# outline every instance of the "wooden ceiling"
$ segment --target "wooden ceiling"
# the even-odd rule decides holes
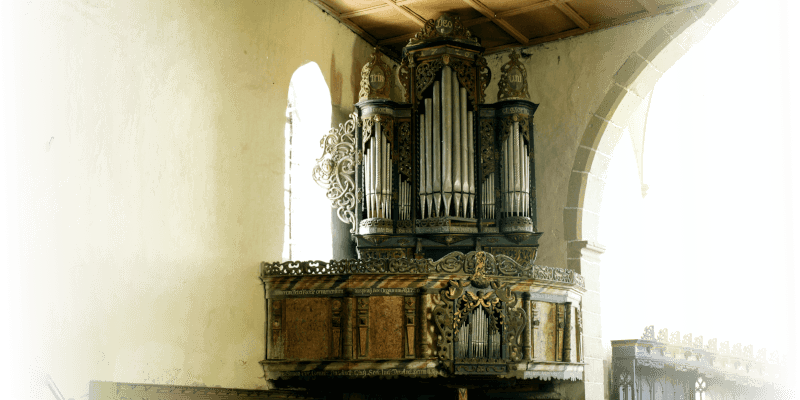
[[[662,13],[671,12],[709,2],[709,0],[309,0],[323,10],[346,25],[369,43],[381,46],[386,54],[397,60],[408,40],[421,30],[426,20],[435,19],[444,13],[456,14],[471,32],[480,39],[488,54],[515,47],[535,45],[614,26]]]

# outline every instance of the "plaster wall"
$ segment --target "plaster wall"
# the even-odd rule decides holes
[[[15,123],[3,127],[16,133],[13,145],[3,151],[15,162],[11,179],[15,189],[2,195],[17,217],[2,230],[19,245],[9,246],[20,266],[14,278],[24,311],[14,315],[22,345],[12,351],[24,366],[12,376],[50,375],[67,398],[85,395],[90,380],[249,388],[266,387],[259,362],[264,356],[264,299],[257,273],[260,260],[280,260],[283,234],[283,162],[286,97],[291,74],[308,60],[318,63],[331,91],[334,124],[341,123],[356,101],[360,71],[371,50],[369,45],[305,0],[222,3],[181,0],[136,3],[68,0],[18,4],[12,14],[4,13],[18,39],[13,45],[16,90],[2,95],[16,106]],[[582,154],[581,139],[606,107],[624,127],[630,103],[607,104],[608,94],[615,91],[630,55],[644,48],[668,26],[684,26],[685,12],[645,19],[622,26],[524,49],[531,100],[541,105],[536,115],[536,161],[539,229],[544,232],[537,264],[569,268],[569,241],[590,238],[597,222],[585,223],[589,230],[577,232],[564,213],[575,184],[595,189],[584,196],[600,200],[603,185],[570,179],[578,160],[593,159]],[[599,267],[584,272],[589,291],[584,298],[587,368],[586,398],[602,396],[600,356]],[[631,86],[630,95],[644,97],[660,75],[654,68]],[[507,61],[507,53],[486,56],[494,72]],[[494,74],[486,102],[495,102],[499,74]],[[572,398],[584,397],[582,383],[564,389]],[[38,385],[40,399],[51,395]]]
[[[372,47],[306,0],[221,2],[185,0],[130,2],[64,0],[16,3],[3,9],[4,30],[14,35],[4,41],[5,63],[15,74],[3,78],[17,89],[2,94],[4,103],[14,106],[13,119],[3,120],[3,131],[13,135],[3,154],[13,171],[6,181],[15,184],[2,194],[9,223],[0,228],[16,245],[8,245],[13,282],[7,282],[17,308],[7,325],[18,340],[10,351],[16,367],[3,377],[12,380],[20,398],[53,398],[42,382],[48,374],[66,399],[85,396],[90,380],[251,388],[266,387],[259,361],[264,358],[264,299],[257,268],[261,260],[280,260],[283,234],[283,172],[285,110],[291,73],[309,60],[318,63],[329,86],[334,107],[356,102],[360,66],[366,62]]]
[[[570,176],[583,133],[606,94],[614,85],[614,77],[626,58],[642,46],[656,32],[673,18],[675,14],[665,14],[616,27],[523,49],[521,60],[527,69],[530,99],[540,105],[535,115],[535,140],[536,176],[539,230],[544,233],[540,240],[537,264],[567,269],[567,241],[574,239],[564,221],[564,208],[567,204]],[[508,60],[508,51],[487,56],[487,61],[494,72],[499,70]],[[500,74],[494,73],[488,91],[486,102],[495,102]],[[602,192],[585,194],[600,198]]]

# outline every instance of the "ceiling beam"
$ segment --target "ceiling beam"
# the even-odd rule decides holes
[[[577,25],[582,29],[585,30],[589,28],[590,24],[576,12],[568,5],[561,2],[557,0],[550,0],[550,3],[555,6],[570,19]]]
[[[346,19],[369,14],[380,12],[385,10],[391,8],[391,6],[386,4],[382,4],[362,9],[344,13],[339,16]],[[423,0],[399,0],[394,3],[399,6],[403,6],[409,4],[421,1]]]
[[[575,28],[570,30],[542,37],[530,39],[528,47],[594,31],[613,27],[629,23],[633,21],[645,18],[650,17],[650,13],[646,11],[642,11],[625,17],[598,24],[590,25],[588,29]],[[685,2],[663,7],[659,9],[659,14],[675,12],[701,5],[709,3],[709,0],[689,0]],[[507,44],[486,49],[485,54],[491,54],[514,48],[523,47],[518,44]]]
[[[503,18],[527,12],[537,10],[542,8],[549,7],[553,5],[549,0],[542,0],[542,1],[525,6],[518,8],[502,12],[497,14],[497,18]],[[565,2],[568,0],[559,0],[559,2]]]
[[[523,45],[528,43],[528,39],[505,20],[498,18],[496,14],[478,0],[462,0],[466,3],[478,11],[514,38]]]
[[[322,0],[308,0],[312,3],[316,5],[330,15],[335,19],[346,26],[351,30],[373,46],[377,44],[377,39],[365,31],[357,25],[348,19],[344,19],[340,17],[340,13],[333,8]]]
[[[638,3],[646,9],[648,13],[654,15],[658,13],[659,7],[655,0],[636,0]]]
[[[394,1],[390,0],[383,0],[385,3],[410,19],[414,22],[423,27],[425,26],[426,20],[406,7],[397,5]]]

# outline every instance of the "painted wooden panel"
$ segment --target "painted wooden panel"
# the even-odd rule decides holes
[[[370,312],[369,351],[370,358],[379,359],[401,359],[405,357],[405,349],[403,341],[403,330],[405,329],[404,318],[403,297],[399,296],[374,296],[370,298],[369,314]]]
[[[331,312],[330,298],[287,298],[285,306],[285,321],[284,330],[286,339],[284,353],[286,359],[323,359],[329,357],[330,350]]]

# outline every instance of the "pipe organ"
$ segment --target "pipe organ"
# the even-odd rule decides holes
[[[396,75],[377,50],[362,70],[358,103],[351,118],[321,140],[324,153],[314,170],[314,178],[325,187],[340,219],[350,224],[359,259],[346,260],[262,263],[262,278],[267,292],[267,359],[262,362],[268,379],[347,376],[398,375],[408,378],[442,377],[459,383],[459,375],[489,375],[499,379],[581,379],[584,369],[578,358],[580,330],[575,327],[585,286],[583,278],[573,271],[534,265],[539,235],[536,216],[534,114],[538,105],[529,100],[526,71],[517,53],[511,52],[499,70],[496,103],[485,103],[492,75],[480,44],[455,16],[445,15],[431,21],[406,45]],[[394,80],[400,83],[402,99],[391,97]]]
[[[486,245],[493,254],[506,254],[522,262],[535,256],[540,234],[536,228],[534,133],[534,114],[538,105],[529,100],[526,71],[516,52],[510,53],[508,61],[500,68],[496,103],[488,104],[485,100],[492,74],[479,43],[455,16],[444,15],[436,21],[430,21],[405,47],[397,78],[402,88],[403,98],[394,100],[390,96],[394,78],[392,71],[377,49],[363,69],[359,98],[352,124],[350,170],[353,184],[347,188],[331,186],[328,194],[339,208],[340,218],[353,225],[352,232],[360,258],[379,258],[388,255],[409,258],[440,257],[452,251],[480,250]],[[330,167],[334,159],[327,151],[317,169],[316,176],[331,175],[342,168]]]

